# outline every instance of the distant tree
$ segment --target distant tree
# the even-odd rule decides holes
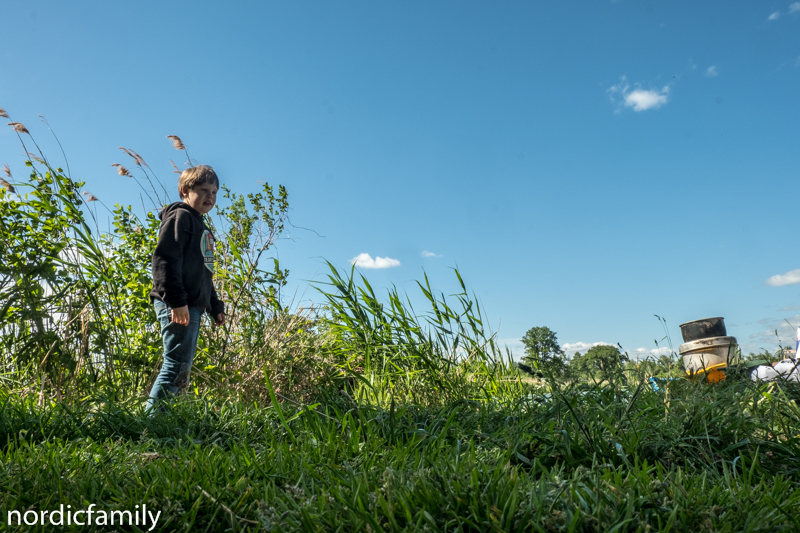
[[[526,356],[523,359],[523,363],[545,374],[550,374],[558,376],[562,375],[567,367],[564,354],[558,342],[556,333],[551,330],[547,327],[533,327],[526,332],[522,339],[525,349]]]
[[[591,348],[583,355],[576,353],[571,360],[570,369],[579,375],[583,375],[601,380],[609,380],[621,375],[624,365],[628,360],[627,356],[621,353],[617,347],[606,345],[599,345]]]

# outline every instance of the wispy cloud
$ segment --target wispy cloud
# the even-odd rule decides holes
[[[632,108],[636,113],[650,109],[656,109],[668,102],[669,85],[659,89],[649,90],[643,89],[637,84],[632,88],[628,82],[626,77],[622,76],[619,83],[611,87],[607,91],[611,97],[612,101],[617,102],[617,97],[621,98],[622,104],[626,107]]]
[[[780,16],[780,12],[779,11],[775,11],[768,16],[768,20],[771,21],[777,20]]]
[[[790,3],[788,10],[789,13],[800,13],[800,2],[795,2],[791,4]]]
[[[381,269],[402,266],[399,260],[387,257],[383,257],[377,256],[373,259],[368,253],[360,253],[359,255],[351,259],[349,262],[357,267],[369,269]]]
[[[766,283],[771,286],[780,286],[791,285],[800,283],[800,269],[797,269],[790,271],[783,274],[779,274],[772,276],[766,280]]]
[[[777,350],[779,346],[790,347],[794,347],[796,342],[796,327],[800,325],[800,315],[796,315],[786,318],[767,318],[759,320],[758,323],[763,325],[763,329],[750,335],[747,339],[740,339],[739,345],[744,353],[752,352],[757,353],[765,349],[771,352]]]
[[[716,66],[712,65],[707,68],[705,72],[705,76],[710,78],[718,76],[719,72]]]
[[[437,258],[444,257],[440,254],[436,254],[436,253],[425,250],[420,254],[421,257],[426,258]]]

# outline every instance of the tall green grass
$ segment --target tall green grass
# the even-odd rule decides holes
[[[139,406],[108,403],[90,409],[4,397],[2,405],[3,469],[0,473],[0,510],[56,507],[60,502],[77,506],[95,503],[106,509],[130,509],[141,503],[162,511],[161,530],[378,531],[612,531],[794,531],[797,526],[794,510],[799,502],[796,421],[792,401],[777,391],[737,383],[709,386],[687,382],[676,388],[666,418],[663,396],[651,390],[617,396],[597,387],[558,396],[505,397],[497,401],[463,400],[440,406],[351,404],[345,399],[309,408],[282,405],[282,421],[276,407],[184,397],[161,420],[144,417]]]
[[[426,404],[434,404],[468,398],[481,398],[486,400],[506,394],[520,394],[523,389],[510,356],[503,354],[497,345],[493,334],[488,334],[479,304],[469,296],[464,282],[458,270],[453,270],[462,291],[451,297],[456,303],[431,288],[427,275],[417,285],[428,307],[421,316],[417,315],[406,295],[401,295],[394,286],[381,299],[363,275],[356,277],[354,266],[349,275],[341,273],[329,262],[328,283],[319,285],[320,291],[327,300],[327,326],[334,340],[331,344],[331,352],[343,375],[357,379],[362,386],[358,388],[363,400],[385,405],[398,400]]]

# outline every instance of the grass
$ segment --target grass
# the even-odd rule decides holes
[[[796,531],[800,525],[793,511],[799,505],[796,406],[784,390],[738,382],[712,386],[676,382],[668,410],[661,395],[649,389],[570,388],[561,394],[457,401],[436,408],[406,404],[383,408],[367,404],[354,405],[343,395],[330,397],[324,406],[288,409],[184,397],[163,418],[147,419],[138,404],[94,403],[81,407],[4,396],[0,416],[2,447],[0,482],[0,511],[57,508],[59,504],[126,510],[142,504],[161,511],[158,531]]]

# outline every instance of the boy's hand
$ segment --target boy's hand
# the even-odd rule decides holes
[[[188,305],[180,307],[171,309],[171,318],[172,322],[182,325],[187,326],[189,323],[190,317],[188,309]]]
[[[225,315],[224,313],[221,313],[217,314],[214,320],[214,323],[215,327],[219,327],[223,325],[225,322]]]

